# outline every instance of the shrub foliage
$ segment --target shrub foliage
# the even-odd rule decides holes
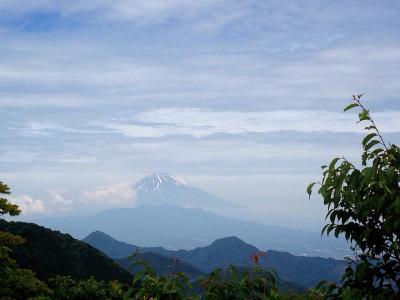
[[[351,261],[342,279],[342,286],[336,286],[332,285],[327,289],[332,296],[356,298],[396,297],[400,297],[400,255],[399,244],[400,222],[400,148],[395,145],[386,143],[369,112],[361,101],[362,95],[353,96],[353,101],[343,110],[359,109],[358,122],[367,124],[365,128],[367,132],[362,141],[363,151],[359,167],[343,157],[333,159],[328,166],[322,166],[323,174],[322,181],[318,183],[311,183],[306,190],[310,196],[314,185],[319,184],[318,193],[322,196],[324,203],[329,209],[326,218],[328,222],[321,232],[328,234],[333,233],[336,237],[342,235],[352,244],[355,256]]]

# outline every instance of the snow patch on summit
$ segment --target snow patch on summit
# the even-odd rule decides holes
[[[181,186],[188,186],[188,184],[183,180],[177,177],[166,174],[156,174],[156,173],[142,179],[141,181],[137,183],[135,187],[136,191],[141,191],[146,193],[151,191],[155,192],[160,191],[163,185],[172,184],[172,185]]]
[[[162,205],[167,204],[179,207],[190,208],[199,208],[210,211],[219,212],[223,212],[232,211],[238,209],[242,209],[242,207],[235,204],[212,195],[194,186],[188,184],[183,180],[177,177],[169,175],[165,173],[154,173],[139,181],[135,186],[136,200],[137,205]]]

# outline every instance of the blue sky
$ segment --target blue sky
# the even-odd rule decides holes
[[[326,212],[318,197],[308,201],[304,191],[307,183],[319,178],[320,166],[332,158],[343,155],[357,162],[361,149],[362,127],[355,124],[356,116],[352,113],[343,114],[342,109],[353,93],[364,92],[366,105],[371,108],[386,138],[396,144],[400,138],[400,84],[400,3],[395,1],[186,1],[180,0],[126,1],[4,1],[0,2],[0,136],[0,177],[12,186],[14,201],[21,205],[26,215],[90,213],[110,207],[135,205],[131,185],[150,172],[168,172],[221,197],[248,206],[241,217],[267,223],[318,230]],[[87,198],[100,189],[104,197]]]

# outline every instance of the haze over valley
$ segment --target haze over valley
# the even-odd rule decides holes
[[[162,246],[168,249],[192,249],[196,247],[208,245],[216,239],[234,235],[264,250],[276,250],[287,251],[297,255],[320,256],[342,258],[350,253],[349,246],[344,239],[336,239],[322,238],[319,233],[261,224],[251,221],[246,221],[223,215],[229,213],[236,214],[245,208],[214,196],[200,189],[190,185],[182,179],[165,174],[152,174],[142,179],[134,185],[137,208],[120,208],[105,210],[94,215],[38,218],[30,220],[36,223],[72,235],[80,240],[94,231],[99,230],[123,241],[144,246]]]

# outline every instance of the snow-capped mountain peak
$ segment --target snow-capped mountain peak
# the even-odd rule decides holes
[[[139,181],[135,186],[135,190],[138,192],[147,193],[152,192],[156,192],[161,191],[162,187],[168,186],[187,187],[188,185],[185,181],[177,177],[169,175],[164,173],[160,174],[156,173],[153,173],[153,174],[146,177]]]
[[[181,207],[190,208],[200,208],[211,211],[218,211],[238,208],[239,206],[219,198],[200,189],[192,185],[190,185],[180,178],[163,173],[155,173],[141,179],[134,187],[136,192],[136,205],[159,205],[168,204]]]

